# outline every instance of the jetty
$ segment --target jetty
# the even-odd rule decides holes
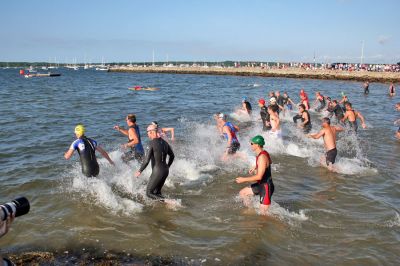
[[[297,78],[304,79],[341,80],[379,82],[400,82],[400,72],[378,72],[362,70],[360,71],[335,70],[327,69],[314,69],[288,68],[273,68],[249,67],[204,67],[200,66],[196,67],[145,66],[113,66],[107,71],[112,72],[152,73],[192,74],[213,75],[255,76],[268,77]]]

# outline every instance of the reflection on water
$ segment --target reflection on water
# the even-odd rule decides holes
[[[12,69],[0,70],[1,121],[0,158],[2,183],[0,198],[2,203],[19,195],[26,195],[32,202],[31,212],[15,222],[12,232],[2,239],[2,243],[10,250],[29,248],[62,250],[72,246],[78,249],[92,247],[98,250],[111,250],[124,253],[163,256],[177,256],[188,264],[192,259],[201,264],[319,264],[323,261],[328,264],[392,264],[397,261],[400,219],[399,212],[399,154],[400,144],[393,139],[395,114],[392,107],[396,100],[380,96],[380,91],[386,88],[384,84],[371,84],[368,98],[361,94],[361,83],[347,82],[249,77],[227,77],[157,74],[101,73],[93,71],[65,71],[61,77],[52,79],[21,79]],[[324,154],[323,141],[307,139],[292,123],[294,113],[286,112],[282,117],[283,139],[277,139],[262,132],[258,114],[257,99],[266,96],[269,90],[285,90],[296,102],[298,90],[303,87],[311,96],[316,89],[333,98],[340,98],[340,92],[345,91],[357,109],[366,117],[368,127],[356,136],[340,133],[338,141],[338,155],[335,174],[319,166],[320,159]],[[136,113],[145,140],[144,127],[155,119],[164,127],[175,127],[177,140],[172,143],[176,158],[163,191],[174,203],[169,207],[148,200],[145,195],[145,189],[150,172],[149,166],[139,178],[132,177],[138,167],[137,163],[124,164],[120,158],[123,151],[118,147],[126,140],[111,128],[116,124],[123,125],[126,113]],[[238,192],[244,185],[234,184],[235,176],[246,174],[256,159],[248,144],[250,137],[263,133],[267,143],[265,147],[272,155],[275,191],[268,217],[258,214],[258,199],[254,197],[254,209],[245,209],[238,197]],[[62,155],[74,139],[73,130],[76,123],[84,123],[87,128],[87,135],[94,138],[109,151],[117,167],[110,166],[104,158],[99,160],[101,172],[98,178],[86,178],[81,174],[77,155],[70,161],[64,161]],[[219,139],[211,114],[220,111],[229,114],[229,119],[240,126],[241,152],[245,155],[244,159],[223,163],[220,159],[226,145]],[[253,105],[253,115],[249,117],[235,112],[245,95]],[[128,90],[133,84],[160,88],[158,92]],[[311,111],[314,131],[319,129],[320,114]]]

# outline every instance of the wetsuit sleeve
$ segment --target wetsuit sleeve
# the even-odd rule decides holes
[[[78,148],[79,140],[80,139],[78,139],[74,141],[71,145],[69,149],[74,150],[76,150]]]
[[[168,153],[169,157],[168,162],[168,166],[169,168],[172,164],[174,160],[174,156],[175,157],[172,149],[168,143]]]
[[[99,145],[98,144],[97,141],[96,141],[92,139],[90,139],[91,142],[95,148]]]
[[[150,142],[149,149],[145,158],[139,170],[139,172],[141,172],[146,168],[150,161],[153,157],[154,156],[154,152],[152,142]]]

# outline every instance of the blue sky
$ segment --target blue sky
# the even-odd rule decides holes
[[[42,0],[38,1],[12,0],[0,0],[0,61],[45,61],[72,62],[75,57],[78,62],[101,62],[103,56],[106,62],[135,62],[152,61],[152,53],[154,49],[156,61],[210,61],[238,60],[271,61],[305,61],[312,62],[314,51],[318,62],[360,62],[362,41],[364,41],[364,61],[372,63],[395,63],[400,61],[400,38],[399,19],[400,1],[394,0],[375,1],[371,0],[266,0],[262,1],[222,0],[185,1],[181,0],[116,0],[112,1],[92,0]]]

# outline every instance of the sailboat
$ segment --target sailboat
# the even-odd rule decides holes
[[[109,70],[107,66],[105,65],[104,61],[104,57],[102,57],[102,64],[98,67],[96,67],[96,70],[101,71],[107,71]]]

